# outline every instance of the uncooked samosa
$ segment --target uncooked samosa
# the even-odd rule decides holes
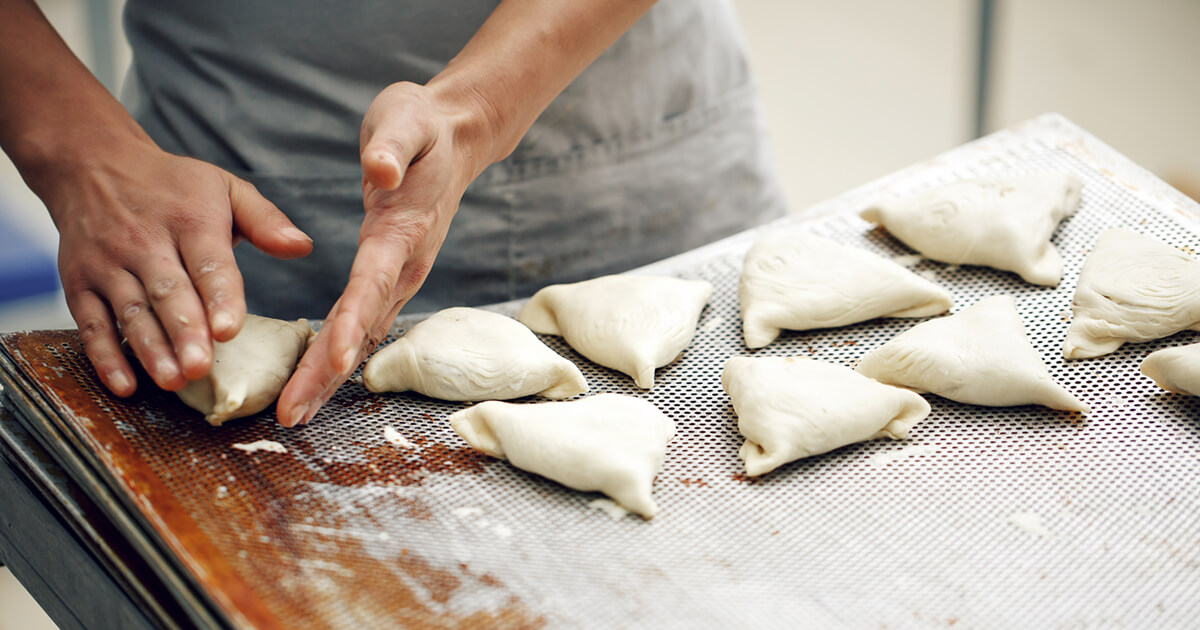
[[[1148,355],[1141,364],[1140,371],[1152,379],[1162,388],[1170,392],[1200,396],[1200,343],[1185,346],[1161,349]]]
[[[953,304],[948,292],[887,259],[862,249],[842,245],[808,232],[792,230],[772,234],[758,241],[747,253],[740,278],[739,291],[745,343],[748,348],[760,348],[774,341],[783,329],[802,330],[843,326],[879,317],[926,317],[947,311]]]
[[[898,335],[862,358],[857,367],[858,372],[881,382],[910,388],[919,392],[930,392],[961,403],[989,406],[1008,406],[1037,404],[1060,410],[1089,412],[1089,408],[1053,381],[1039,354],[1030,342],[1011,296],[992,296],[982,300],[954,315],[921,323]]]
[[[510,317],[480,309],[457,307],[444,310],[413,326],[404,336],[380,350],[369,359],[363,369],[363,381],[367,389],[374,392],[400,392],[412,390],[433,398],[455,401],[503,400],[539,394],[548,398],[567,398],[587,391],[587,383],[582,373],[572,362],[558,355],[543,343],[526,327]]]
[[[651,403],[639,398],[614,394],[602,394],[574,401],[530,404],[518,404],[495,401],[484,402],[452,414],[449,419],[451,426],[471,447],[494,457],[506,459],[516,467],[545,477],[577,490],[603,492],[622,507],[648,519],[654,516],[658,509],[651,495],[653,481],[663,462],[667,444],[674,437],[675,424]]]
[[[184,403],[202,413],[211,425],[218,426],[226,421],[251,415],[263,410],[276,400],[315,333],[305,319],[286,321],[248,314],[240,331],[232,340],[213,343],[213,363],[208,376],[190,382],[176,393]]]
[[[535,332],[562,336],[571,347],[595,363],[617,370],[633,377],[637,386],[644,389],[653,388],[655,369],[674,361],[692,341],[700,315],[714,290],[709,282],[656,276],[612,275],[575,283],[548,286],[536,292],[521,310],[518,319]]]
[[[1122,228],[1111,228],[1098,239],[1081,270],[1073,300],[1073,317],[1062,349],[1066,359],[1091,358],[1111,353],[1127,342],[1142,342],[1168,336],[1184,330],[1200,330],[1200,263],[1179,250],[1156,239]]]
[[[1061,279],[1063,266],[1061,257],[1050,240],[1060,221],[1074,213],[1079,206],[1082,183],[1075,175],[1064,173],[1037,174],[973,179],[948,184],[908,197],[879,203],[862,211],[862,218],[881,225],[897,238],[926,257],[946,263],[980,265],[1015,272],[1029,283],[1056,286]]]
[[[735,357],[728,360],[721,377],[722,386],[732,399],[739,430],[746,439],[739,451],[748,476],[759,476],[791,461],[823,453],[856,442],[884,437],[900,440],[907,437],[910,428],[928,415],[931,406],[917,393],[879,383],[843,366],[804,357],[767,357],[761,358]]]

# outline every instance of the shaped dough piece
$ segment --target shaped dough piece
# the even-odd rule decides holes
[[[471,447],[497,458],[505,458],[518,468],[543,476],[577,490],[603,492],[623,507],[648,519],[658,511],[650,493],[653,481],[663,462],[667,444],[674,436],[675,424],[651,403],[635,397],[612,394],[601,394],[575,401],[533,404],[517,404],[494,401],[484,402],[452,414],[449,419],[451,426]]]
[[[380,350],[369,359],[363,369],[364,386],[372,392],[400,392],[412,390],[433,398],[454,401],[502,400],[538,394],[550,398],[568,398],[587,391],[587,383],[582,373],[572,362],[560,356],[544,344],[527,327],[509,317],[480,309],[457,307],[441,311],[412,327],[404,336]]]
[[[1173,247],[1155,239],[1121,228],[1111,228],[1098,239],[1081,270],[1073,300],[1073,318],[1069,326],[1063,350],[1066,359],[1091,358],[1111,353],[1127,342],[1142,342],[1168,336],[1184,330],[1200,330],[1200,263]]]
[[[1090,409],[1053,381],[1040,356],[1027,337],[1013,298],[1009,296],[993,296],[984,299],[954,315],[921,323],[895,337],[862,358],[856,370],[881,382],[910,388],[919,392],[930,392],[958,402],[988,406],[1007,406],[1038,404],[1056,409],[1089,413]]]
[[[218,426],[227,421],[258,413],[274,402],[294,370],[300,357],[315,334],[306,320],[286,321],[248,314],[238,335],[226,342],[215,342],[212,368],[206,377],[190,382],[176,393],[184,403],[202,413],[211,425]]]
[[[721,377],[722,386],[732,399],[739,430],[746,439],[739,451],[749,476],[758,476],[769,472],[788,462],[826,452],[853,443],[883,437],[900,440],[907,437],[909,429],[928,415],[931,407],[919,394],[876,382],[846,367],[802,357],[787,358],[773,357],[759,358],[735,357],[728,360]]]
[[[981,265],[1014,272],[1030,283],[1056,287],[1062,276],[1062,260],[1050,239],[1059,222],[1074,213],[1079,205],[1082,183],[1078,177],[1064,173],[1043,173],[1032,175],[982,178],[951,183],[907,198],[878,204],[863,211],[862,218],[881,225],[897,238],[926,257],[949,263]]]
[[[1152,379],[1162,388],[1170,392],[1200,396],[1200,343],[1185,346],[1161,349],[1150,354],[1143,361],[1140,368],[1141,372]]]
[[[571,284],[553,285],[539,290],[521,310],[518,319],[535,332],[562,336],[572,348],[595,363],[617,370],[633,377],[637,387],[650,390],[654,383],[654,371],[676,359],[692,341],[700,315],[714,290],[709,282],[651,276],[611,275]]]
[[[783,329],[802,330],[839,327],[879,317],[926,317],[947,311],[953,304],[949,293],[908,270],[874,253],[840,244],[807,232],[787,231],[768,236],[757,242],[747,253],[741,274],[739,288],[745,343],[748,348],[764,347],[776,339]]]

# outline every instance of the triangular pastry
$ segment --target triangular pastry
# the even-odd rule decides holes
[[[1143,360],[1140,368],[1141,372],[1152,379],[1162,388],[1170,392],[1200,396],[1200,343],[1184,346],[1161,349],[1150,354]]]
[[[415,325],[402,337],[375,353],[363,367],[363,383],[372,392],[400,392],[412,390],[433,398],[454,401],[502,400],[538,394],[550,398],[567,398],[588,391],[587,383],[582,373],[572,362],[558,355],[543,343],[525,326],[510,317],[480,309],[457,307],[443,310]]]
[[[853,443],[882,437],[905,439],[910,428],[929,414],[930,406],[919,394],[903,389],[881,384],[846,367],[803,357],[786,358],[776,357],[735,357],[728,360],[721,377],[722,385],[732,400],[740,432],[746,439],[738,452],[750,477],[765,474],[788,462],[826,452]]]
[[[624,508],[648,519],[655,515],[657,507],[651,495],[652,484],[663,462],[667,445],[674,435],[675,423],[649,402],[636,397],[613,394],[602,394],[574,401],[531,404],[518,404],[493,401],[484,402],[452,414],[449,419],[451,426],[471,447],[494,457],[506,459],[516,467],[545,477],[577,490],[602,492]]]
[[[700,315],[713,292],[712,284],[704,281],[652,276],[612,275],[575,283],[548,286],[536,292],[521,310],[518,319],[536,333],[562,336],[571,347],[595,363],[617,370],[633,377],[637,386],[644,389],[653,388],[655,369],[674,361],[692,341]]]
[[[1079,205],[1082,182],[1076,175],[1064,173],[1043,173],[966,180],[941,186],[912,196],[879,203],[863,211],[862,218],[881,225],[898,239],[928,258],[952,264],[982,265],[1015,272],[1028,282],[1053,287],[1061,280],[1063,263],[1050,239],[1060,221],[1074,213]]]
[[[248,314],[239,333],[232,340],[213,343],[213,363],[208,376],[189,382],[177,395],[184,403],[202,413],[211,425],[218,426],[226,421],[251,415],[263,410],[276,400],[315,333],[305,319],[286,321]]]
[[[1079,276],[1073,300],[1073,318],[1069,326],[1063,349],[1064,357],[1068,359],[1091,358],[1111,353],[1127,342],[1142,342],[1168,336],[1184,330],[1200,330],[1200,263],[1174,247],[1153,238],[1122,228],[1111,228],[1100,237],[1085,261]]]
[[[808,232],[792,230],[769,235],[757,242],[746,255],[739,282],[739,298],[742,314],[745,345],[752,349],[766,346],[777,338],[782,329],[801,330],[839,327],[879,317],[926,317],[947,311],[953,305],[950,294],[936,285],[887,259],[865,250],[842,245]]]
[[[954,315],[923,322],[898,335],[862,358],[857,367],[858,372],[882,382],[910,388],[919,392],[930,392],[961,403],[989,406],[1008,406],[1037,404],[1060,410],[1089,412],[1089,408],[1053,381],[1042,359],[1030,342],[1011,296],[992,296],[982,300]]]

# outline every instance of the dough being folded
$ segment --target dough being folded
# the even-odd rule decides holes
[[[539,290],[521,310],[518,319],[535,332],[562,336],[572,348],[595,363],[617,370],[633,377],[637,386],[644,389],[653,388],[655,369],[674,361],[692,341],[700,315],[714,290],[709,282],[652,276],[611,275],[571,284],[553,285]]]
[[[919,394],[876,382],[846,367],[803,357],[785,358],[773,357],[759,358],[735,357],[728,360],[721,377],[722,385],[732,400],[740,431],[746,439],[739,451],[749,477],[765,474],[790,461],[826,452],[851,443],[883,437],[905,439],[910,428],[929,414],[930,406]]]
[[[863,211],[862,218],[881,225],[897,238],[926,257],[948,263],[982,265],[1017,273],[1029,283],[1056,286],[1062,277],[1062,260],[1050,239],[1059,222],[1074,213],[1079,205],[1082,182],[1075,175],[1064,173],[1036,174],[963,180],[920,193],[911,197],[880,203]]]
[[[248,314],[238,335],[227,342],[215,342],[212,368],[206,377],[190,382],[176,394],[184,403],[202,413],[211,425],[218,426],[226,421],[251,415],[263,410],[276,400],[315,333],[305,319],[286,321]]]
[[[1127,342],[1142,342],[1168,336],[1184,330],[1200,330],[1200,263],[1179,250],[1156,239],[1122,228],[1111,228],[1098,239],[1081,270],[1073,300],[1073,315],[1063,347],[1063,356],[1068,359],[1091,358],[1111,353]]]
[[[776,339],[782,329],[803,330],[843,326],[879,317],[926,317],[947,311],[953,304],[948,292],[897,264],[865,250],[841,245],[811,233],[792,230],[772,234],[758,241],[747,253],[740,278],[739,291],[745,343],[749,349],[764,347]]]
[[[667,444],[674,437],[675,423],[649,402],[635,397],[612,394],[601,394],[575,401],[532,404],[517,404],[494,401],[484,402],[452,414],[449,419],[451,426],[471,447],[497,458],[505,458],[518,468],[543,476],[577,490],[602,492],[627,509],[649,519],[658,511],[651,495],[653,481],[663,462]]]
[[[1152,379],[1162,388],[1170,392],[1200,396],[1200,343],[1185,346],[1161,349],[1150,354],[1144,359],[1140,367],[1141,372]]]
[[[957,402],[988,406],[1007,406],[1037,404],[1056,409],[1088,413],[1091,409],[1053,381],[1039,354],[1030,342],[1011,296],[993,296],[984,299],[954,315],[921,323],[898,335],[862,358],[856,370],[881,382],[910,388],[919,392],[930,392]]]
[[[584,376],[573,363],[557,354],[543,343],[526,327],[510,317],[479,309],[456,307],[443,310],[413,326],[404,336],[380,350],[369,359],[363,369],[364,386],[372,392],[400,392],[412,390],[433,398],[454,401],[502,400],[539,394],[548,398],[568,398],[587,391],[588,387]]]

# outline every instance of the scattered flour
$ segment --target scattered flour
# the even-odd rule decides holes
[[[407,439],[393,427],[388,426],[383,429],[384,439],[394,445],[401,448],[412,449],[417,446]]]
[[[908,268],[915,266],[924,260],[922,256],[915,254],[910,254],[906,255],[900,255],[892,258],[893,262],[903,267]]]
[[[1007,518],[1007,522],[1034,536],[1042,538],[1052,538],[1054,533],[1044,525],[1041,515],[1031,511],[1022,511],[1012,514]]]
[[[263,439],[250,443],[233,443],[232,448],[250,453],[262,451],[277,453],[288,453],[286,447],[280,443],[270,440]]]
[[[931,454],[937,452],[937,447],[933,445],[918,444],[909,446],[899,449],[877,453],[870,458],[871,465],[877,467],[883,467],[895,461],[909,457]]]

